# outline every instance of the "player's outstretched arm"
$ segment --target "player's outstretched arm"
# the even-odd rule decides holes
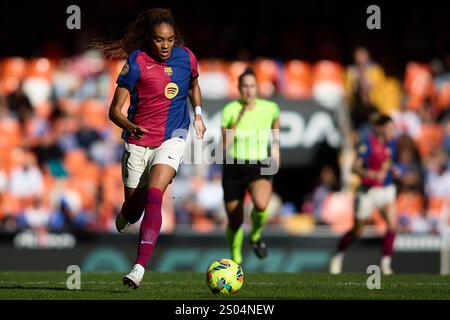
[[[206,127],[203,121],[201,112],[202,104],[201,92],[197,77],[191,81],[190,86],[189,93],[189,97],[191,104],[194,109],[194,120],[193,125],[198,139],[202,139],[206,130]]]
[[[109,109],[109,119],[115,124],[119,127],[125,130],[130,132],[134,137],[141,138],[147,131],[147,129],[136,125],[129,121],[121,111],[124,104],[130,92],[126,89],[118,86],[115,91],[114,96]]]

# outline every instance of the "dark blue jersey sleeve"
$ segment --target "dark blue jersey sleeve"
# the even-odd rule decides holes
[[[126,88],[130,93],[134,91],[140,76],[140,71],[138,62],[136,60],[137,55],[141,50],[137,50],[131,53],[126,62],[120,73],[116,82],[118,86]]]

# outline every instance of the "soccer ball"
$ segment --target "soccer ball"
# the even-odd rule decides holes
[[[217,260],[210,264],[207,271],[207,284],[209,288],[213,293],[228,294],[234,294],[238,292],[241,288],[243,284],[244,275],[241,266],[232,260],[228,259],[221,259]]]

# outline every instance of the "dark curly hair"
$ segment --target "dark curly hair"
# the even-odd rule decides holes
[[[125,59],[134,51],[139,48],[148,52],[154,27],[164,23],[170,25],[174,28],[175,34],[175,46],[183,46],[184,42],[180,33],[176,27],[175,20],[170,9],[158,8],[154,8],[143,11],[139,14],[134,22],[129,25],[125,34],[120,40],[114,40],[102,39],[96,40],[89,46],[95,49],[102,51],[105,56],[110,58]]]

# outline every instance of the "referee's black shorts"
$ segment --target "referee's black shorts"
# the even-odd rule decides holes
[[[261,174],[261,169],[270,166],[259,162],[255,164],[246,163],[242,164],[233,163],[233,164],[223,164],[222,184],[224,192],[224,201],[226,202],[230,201],[244,198],[246,190],[251,183],[256,180],[261,179],[266,179],[270,181],[273,179],[273,175]]]

